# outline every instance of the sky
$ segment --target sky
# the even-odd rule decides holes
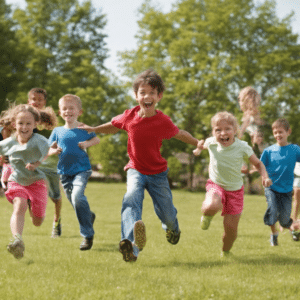
[[[107,46],[109,50],[109,56],[104,65],[116,75],[120,78],[120,71],[119,73],[117,52],[121,51],[131,50],[136,48],[136,41],[134,37],[138,30],[137,19],[138,21],[138,10],[143,0],[92,0],[93,6],[102,13],[106,14],[107,22],[105,29],[108,36],[106,40]],[[300,0],[276,0],[277,5],[276,9],[278,17],[282,18],[288,15],[292,11],[296,12],[292,20],[292,24],[293,32],[300,34]],[[166,13],[170,11],[172,7],[177,1],[175,0],[154,0],[153,3],[159,3],[160,10]],[[18,6],[25,9],[26,4],[26,0],[6,0],[7,5],[12,3],[13,7]],[[255,0],[258,4],[260,0]]]

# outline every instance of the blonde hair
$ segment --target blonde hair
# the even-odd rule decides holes
[[[65,95],[59,99],[59,106],[61,105],[63,101],[75,101],[77,105],[80,110],[82,109],[82,102],[80,98],[80,97],[77,96],[72,94],[67,94]]]
[[[219,112],[212,117],[211,121],[211,125],[212,129],[221,121],[225,121],[229,124],[233,126],[236,131],[238,128],[238,124],[237,120],[233,114],[226,111],[221,111],[223,112]]]
[[[259,111],[258,108],[260,104],[261,99],[260,95],[253,87],[249,86],[244,88],[240,91],[238,98],[241,101],[243,101],[243,104],[245,108],[245,111],[249,111],[251,115],[255,115],[260,112]]]

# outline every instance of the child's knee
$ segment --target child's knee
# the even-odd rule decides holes
[[[37,227],[41,226],[44,220],[44,217],[38,217],[34,216],[33,218],[32,216],[32,221],[33,225]]]

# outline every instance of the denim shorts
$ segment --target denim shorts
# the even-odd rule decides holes
[[[267,210],[264,216],[264,223],[269,226],[274,225],[278,220],[282,227],[286,228],[290,228],[293,222],[291,218],[292,203],[292,199],[293,191],[286,193],[280,193],[275,191],[268,187],[269,188],[265,188],[265,194],[268,206]]]

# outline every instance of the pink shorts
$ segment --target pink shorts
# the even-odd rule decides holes
[[[31,202],[31,208],[33,215],[40,218],[45,217],[48,196],[47,189],[47,184],[45,180],[39,180],[28,186],[23,186],[15,182],[8,182],[8,189],[5,193],[6,197],[9,202],[13,203],[14,198],[18,197],[23,198],[27,200],[28,198]]]
[[[222,216],[226,214],[231,215],[237,215],[242,213],[244,204],[244,188],[243,186],[240,190],[232,191],[227,191],[218,185],[213,182],[209,179],[206,184],[206,190],[207,192],[211,190],[212,189],[219,195],[222,200],[223,209],[222,210]]]

